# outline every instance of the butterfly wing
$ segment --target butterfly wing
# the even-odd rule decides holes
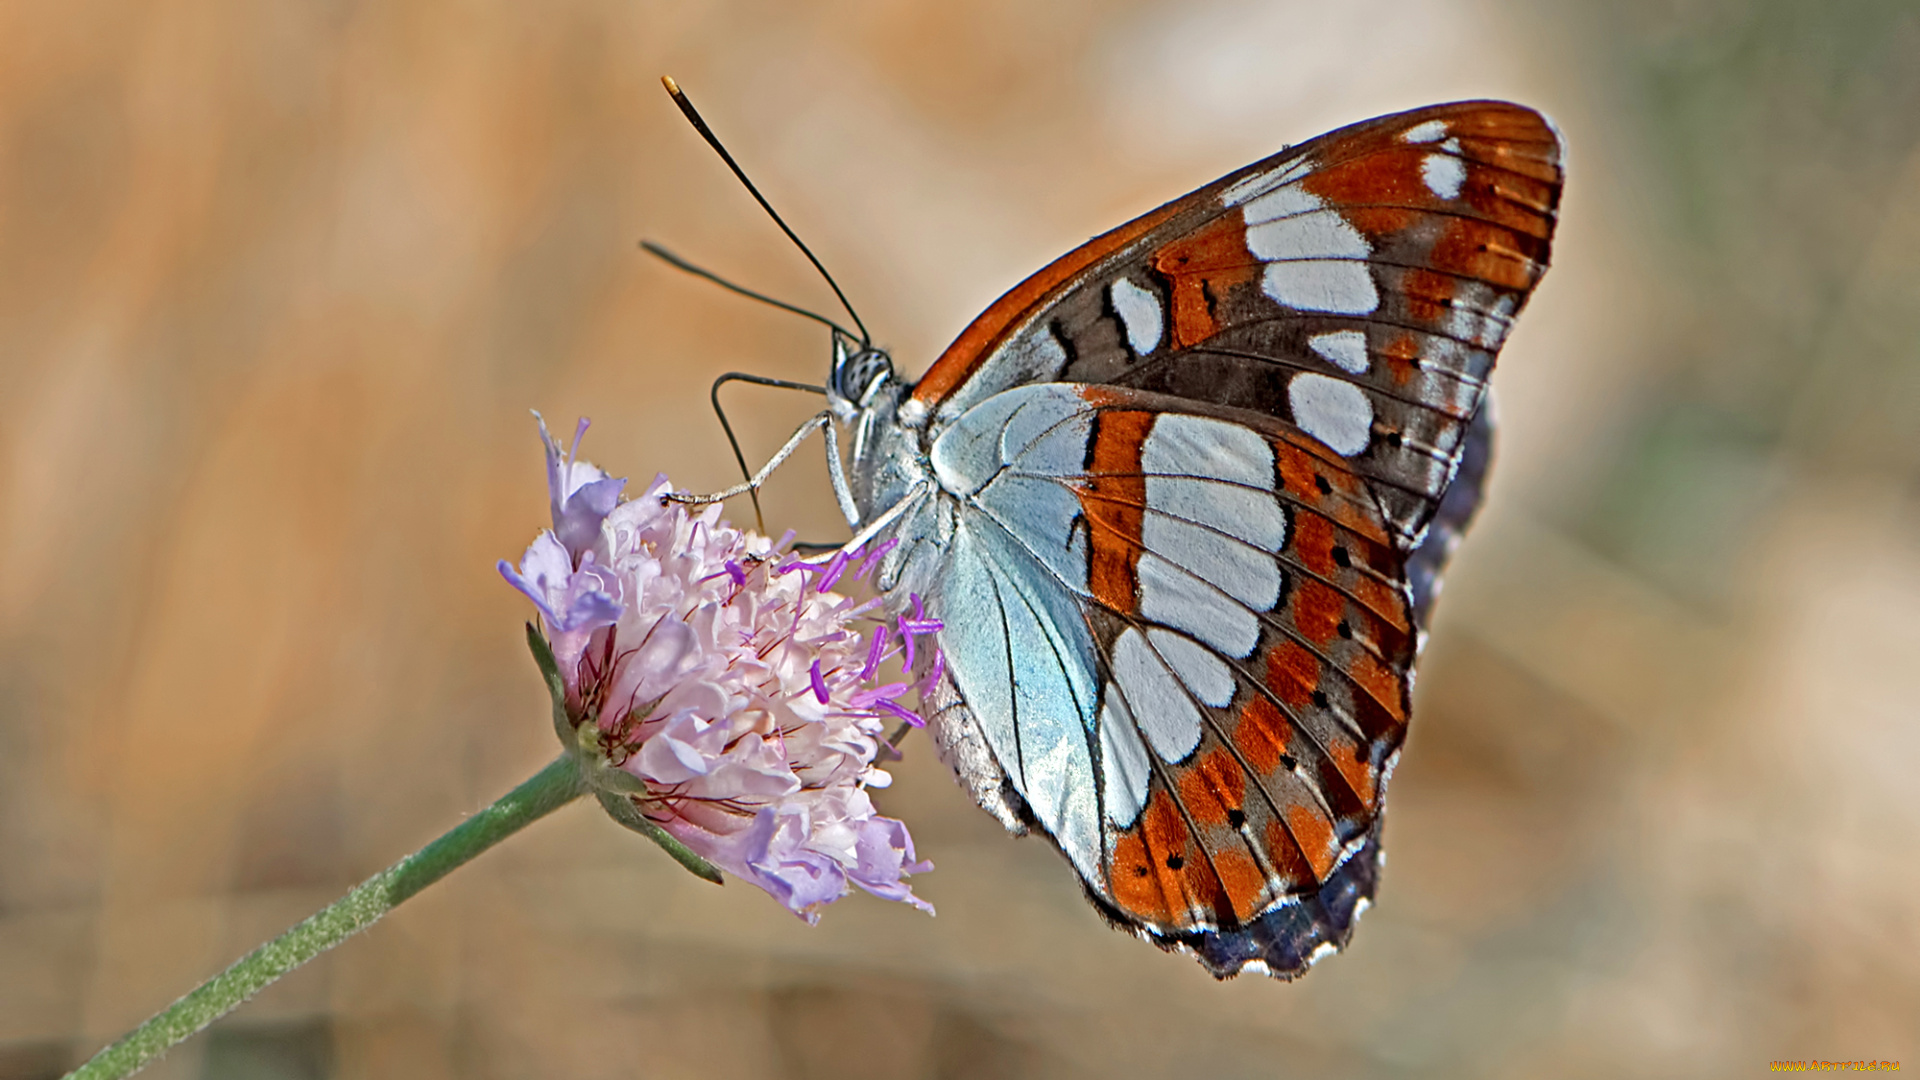
[[[1488,397],[1466,432],[1452,482],[1448,485],[1423,538],[1407,558],[1405,572],[1413,607],[1413,618],[1423,644],[1441,584],[1441,574],[1479,509],[1492,457],[1494,422],[1494,401]]]
[[[907,405],[930,430],[933,470],[958,503],[938,603],[949,672],[930,699],[939,747],[979,801],[1011,825],[1039,826],[1070,859],[1098,908],[1164,946],[1188,948],[1221,977],[1254,963],[1288,977],[1345,941],[1377,875],[1382,797],[1405,730],[1412,660],[1440,565],[1477,501],[1491,421],[1480,412],[1495,353],[1546,264],[1560,182],[1558,137],[1538,113],[1499,102],[1440,106],[1358,124],[1256,164],[1084,245],[1009,292],[962,334],[914,389]],[[1448,497],[1464,456],[1472,483]]]
[[[1364,478],[1317,440],[1275,418],[1127,388],[1049,382],[1004,391],[967,413],[934,444],[932,465],[959,504],[938,603],[948,679],[934,699],[938,738],[992,764],[976,797],[1052,837],[1107,915],[1169,946],[1188,946],[1222,976],[1257,960],[1281,975],[1302,971],[1319,946],[1344,943],[1355,905],[1370,894],[1384,781],[1404,734],[1414,629],[1399,553]]]
[[[1477,413],[1494,359],[1513,320],[1546,269],[1561,185],[1560,138],[1540,114],[1507,102],[1471,102],[1436,106],[1355,124],[1257,163],[1082,245],[1010,291],[971,324],[917,383],[912,398],[938,429],[993,394],[1026,383],[1057,380],[1130,386],[1282,417],[1347,457],[1372,484],[1404,548],[1418,544],[1457,463],[1468,423]]]

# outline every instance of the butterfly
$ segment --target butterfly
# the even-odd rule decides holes
[[[1560,134],[1540,113],[1508,102],[1474,101],[1425,107],[1348,126],[1248,166],[1091,240],[1016,285],[973,321],[916,383],[900,378],[884,350],[839,331],[826,391],[831,422],[852,431],[849,459],[828,453],[843,511],[879,558],[875,580],[887,606],[938,623],[939,664],[921,706],[936,750],[974,800],[1015,833],[1041,833],[1067,858],[1092,905],[1115,926],[1195,958],[1217,978],[1257,969],[1289,980],[1347,943],[1379,880],[1385,794],[1408,727],[1413,669],[1445,562],[1479,504],[1494,429],[1486,391],[1497,353],[1548,264],[1563,176]]]

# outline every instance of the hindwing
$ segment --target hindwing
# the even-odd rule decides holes
[[[995,759],[1029,820],[1055,840],[1106,913],[1168,945],[1189,945],[1223,975],[1257,959],[1278,973],[1298,972],[1317,945],[1343,943],[1353,904],[1370,893],[1371,869],[1349,863],[1376,850],[1380,802],[1405,729],[1415,626],[1399,553],[1362,476],[1316,440],[1272,417],[1117,387],[1047,382],[999,393],[955,422],[932,448],[934,470],[958,503],[950,560],[936,596],[950,682],[965,706],[940,724],[964,723]],[[1262,920],[1284,907],[1285,932]],[[1348,912],[1330,910],[1344,889]],[[1004,806],[1001,792],[975,794]]]

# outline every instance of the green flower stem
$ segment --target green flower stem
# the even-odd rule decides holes
[[[391,909],[512,834],[585,793],[578,763],[565,753],[517,788],[422,848],[365,881],[332,904],[259,947],[68,1074],[67,1080],[102,1080],[132,1075],[155,1057],[209,1025],[282,976],[375,922]]]

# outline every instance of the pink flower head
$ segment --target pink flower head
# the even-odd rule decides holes
[[[889,718],[913,716],[894,702],[907,685],[874,686],[879,660],[889,657],[884,626],[868,616],[872,606],[826,591],[812,581],[816,567],[793,560],[766,538],[731,528],[713,505],[697,513],[661,497],[672,489],[661,476],[638,499],[620,502],[621,481],[560,450],[543,425],[555,528],[538,536],[517,568],[502,560],[500,572],[535,603],[559,669],[568,717],[578,731],[589,723],[602,763],[632,777],[622,790],[640,813],[708,862],[765,890],[807,921],[853,887],[932,911],[901,879],[933,868],[917,859],[905,825],[877,813],[866,791],[891,781],[874,763]]]

